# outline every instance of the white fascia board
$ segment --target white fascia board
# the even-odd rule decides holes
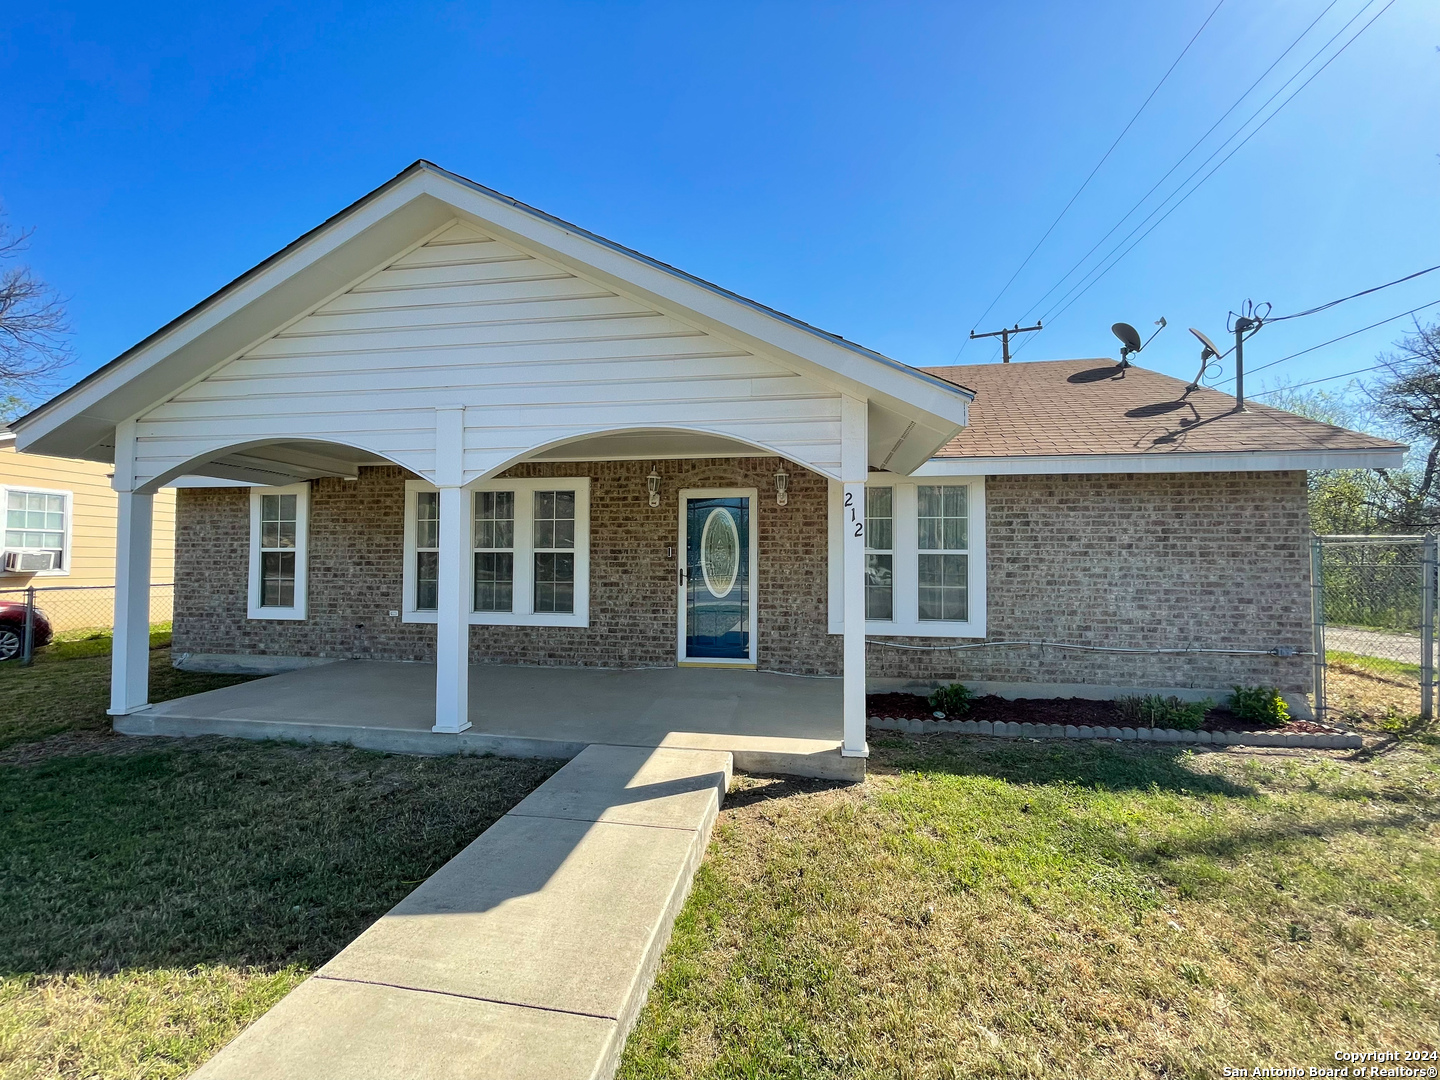
[[[425,173],[420,180],[427,192],[471,216],[479,227],[536,256],[560,264],[573,273],[671,313],[716,336],[769,356],[848,395],[878,401],[897,411],[931,413],[933,428],[962,427],[968,423],[969,392],[938,378],[863,349],[831,342],[819,331],[807,329],[772,311],[694,280],[679,270],[662,268],[633,253],[571,229],[558,222],[495,197],[482,190],[435,173]]]
[[[27,449],[68,422],[83,417],[110,425],[139,413],[167,398],[385,264],[417,236],[433,231],[455,217],[451,209],[430,199],[421,199],[410,184],[400,183],[305,237],[265,265],[179,318],[75,388],[75,392],[42,406],[13,426],[19,448]],[[159,375],[161,366],[180,357],[179,370]],[[296,278],[312,270],[304,288],[296,288]],[[33,452],[55,452],[46,447]]]
[[[1055,455],[934,458],[916,470],[913,476],[1032,475],[1070,474],[1230,472],[1257,471],[1311,471],[1364,468],[1383,469],[1404,467],[1404,449],[1376,449],[1369,450],[1246,452],[1183,452],[1114,454]]]

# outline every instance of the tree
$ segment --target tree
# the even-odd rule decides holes
[[[34,396],[46,389],[51,377],[69,362],[70,354],[67,341],[69,328],[62,302],[50,287],[34,276],[29,267],[18,260],[27,247],[30,231],[15,232],[0,216],[0,415],[7,419],[23,411]]]

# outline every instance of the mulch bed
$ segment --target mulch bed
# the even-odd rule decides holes
[[[959,716],[938,717],[925,696],[903,693],[867,694],[867,716],[898,719],[933,720],[942,719],[1089,726],[1119,727],[1127,726],[1114,702],[1075,698],[1025,699],[1007,699],[992,695],[973,698],[969,711]],[[1207,712],[1201,729],[1209,731],[1253,731],[1257,727],[1241,720],[1226,708],[1216,707]],[[1283,734],[1330,733],[1339,730],[1330,726],[1296,719],[1281,727],[1263,729]]]

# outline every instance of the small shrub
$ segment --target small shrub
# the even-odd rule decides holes
[[[1206,713],[1213,703],[1207,699],[1199,702],[1188,702],[1174,696],[1164,697],[1157,694],[1142,696],[1128,696],[1117,699],[1116,703],[1122,718],[1134,727],[1169,728],[1188,730],[1197,730],[1201,727]]]
[[[948,716],[961,715],[969,711],[974,694],[969,688],[959,683],[953,683],[935,690],[928,698],[931,708],[944,712]]]
[[[1244,687],[1236,685],[1228,706],[1241,720],[1267,727],[1284,726],[1290,718],[1287,704],[1278,690],[1272,687]]]

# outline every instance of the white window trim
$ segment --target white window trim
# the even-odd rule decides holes
[[[4,508],[8,508],[8,495],[10,491],[30,492],[41,494],[62,496],[65,500],[64,519],[64,549],[61,568],[56,570],[28,572],[18,571],[7,573],[0,571],[0,577],[36,578],[63,577],[70,575],[73,558],[73,520],[74,498],[72,491],[64,489],[50,489],[22,484],[0,485],[0,503]],[[0,550],[23,550],[3,548],[3,531],[0,531]]]
[[[987,613],[986,578],[986,517],[984,476],[904,477],[882,473],[870,475],[866,487],[893,487],[894,620],[866,620],[866,636],[891,637],[985,638]],[[962,484],[968,487],[968,594],[970,618],[966,621],[920,621],[918,614],[918,552],[917,486]],[[829,558],[828,627],[830,634],[844,633],[842,485],[830,481],[828,549]]]
[[[467,486],[465,503],[470,522],[467,533],[470,539],[462,582],[469,625],[588,627],[590,590],[590,478],[568,477],[518,478],[477,482]],[[535,491],[574,490],[576,523],[574,613],[534,613],[534,591],[534,495]],[[474,599],[473,505],[476,491],[512,491],[516,494],[514,609],[510,612],[473,612]],[[431,483],[409,479],[405,490],[402,589],[402,622],[436,624],[438,611],[416,609],[415,543],[416,539],[416,492],[438,490]]]
[[[310,484],[306,482],[284,486],[251,488],[250,495],[248,618],[254,620],[304,621],[307,615],[308,551],[308,520]],[[297,520],[296,537],[295,604],[290,607],[261,606],[261,520],[263,496],[293,494],[297,496],[296,512]]]

